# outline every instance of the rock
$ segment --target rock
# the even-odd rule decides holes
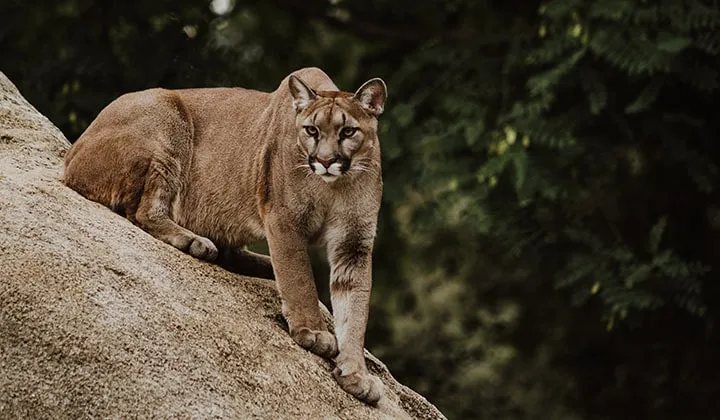
[[[62,157],[70,145],[61,132],[22,97],[13,84],[0,72],[0,418],[82,418],[135,417],[367,419],[386,418],[444,419],[439,411],[418,394],[395,381],[382,363],[367,352],[369,368],[386,383],[386,395],[375,408],[364,404],[342,391],[331,376],[332,364],[300,348],[290,338],[280,315],[279,299],[273,281],[243,277],[191,257],[155,239],[105,207],[89,201],[62,184]]]

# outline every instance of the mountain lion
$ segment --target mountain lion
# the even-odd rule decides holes
[[[385,83],[377,78],[369,80],[354,93],[339,91],[331,79],[318,68],[306,68],[289,75],[273,93],[237,88],[217,88],[177,90],[153,89],[122,95],[103,109],[72,147],[65,159],[65,183],[87,198],[110,207],[157,238],[199,259],[216,260],[250,275],[276,279],[290,334],[299,345],[323,357],[335,359],[334,377],[345,391],[368,403],[375,404],[383,394],[382,382],[367,371],[363,352],[371,289],[371,259],[382,190],[380,154],[377,125],[387,95]],[[308,253],[308,244],[325,244],[329,255],[331,301],[335,319],[335,335],[329,332],[321,316]],[[269,246],[270,257],[247,251],[246,244],[266,238]]]

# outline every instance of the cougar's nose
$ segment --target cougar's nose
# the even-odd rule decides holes
[[[335,157],[325,160],[318,157],[315,157],[316,161],[321,164],[321,165],[327,169],[329,168],[331,164],[336,162],[337,160],[337,158]]]

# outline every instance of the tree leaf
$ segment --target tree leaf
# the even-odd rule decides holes
[[[670,53],[678,53],[685,49],[691,44],[691,40],[689,38],[675,35],[666,32],[662,32],[658,34],[657,41],[657,46],[659,50]]]
[[[667,217],[663,215],[659,220],[652,228],[650,232],[648,245],[649,251],[653,254],[657,254],[659,250],[659,246],[661,242],[667,223]]]
[[[648,109],[657,99],[661,91],[664,84],[664,79],[660,77],[656,77],[647,85],[643,89],[638,96],[633,102],[626,106],[625,111],[626,114],[631,114],[640,112]]]

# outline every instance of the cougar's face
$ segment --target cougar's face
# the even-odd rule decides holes
[[[298,118],[298,139],[307,156],[307,162],[310,170],[327,182],[333,182],[350,171],[354,166],[361,163],[354,158],[361,158],[361,151],[368,148],[373,140],[377,138],[376,131],[377,124],[354,117],[348,98],[319,98],[309,115]]]
[[[360,96],[348,92],[326,91],[315,92],[296,79],[301,85],[294,86],[301,92],[294,96],[297,113],[296,124],[298,132],[298,143],[307,162],[302,162],[302,167],[306,166],[309,171],[330,183],[349,173],[370,170],[370,151],[377,146],[377,108],[371,110],[366,108]],[[385,97],[384,82],[374,79],[380,82],[373,87],[381,89],[383,102]],[[291,81],[291,93],[293,88]]]

